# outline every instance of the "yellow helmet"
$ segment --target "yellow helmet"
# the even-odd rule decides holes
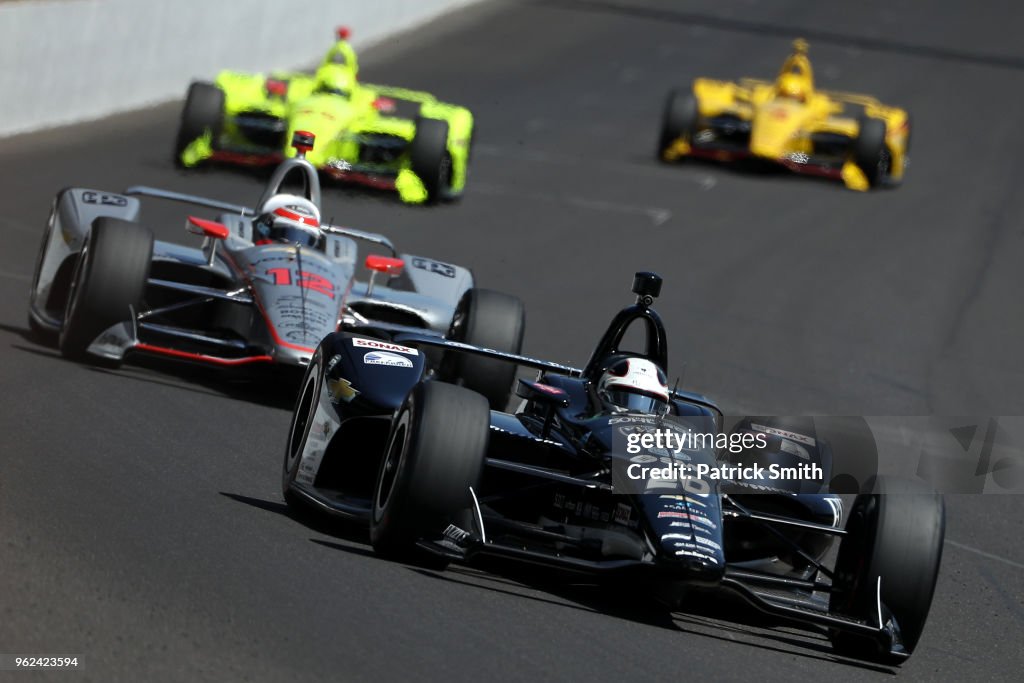
[[[344,66],[333,64],[324,64],[317,71],[315,75],[315,92],[336,94],[350,97],[355,84],[352,71]]]
[[[776,89],[778,95],[802,101],[806,99],[809,89],[805,78],[798,74],[794,73],[784,73],[778,79]]]

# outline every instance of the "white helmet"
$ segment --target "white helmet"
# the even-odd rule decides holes
[[[258,243],[265,241],[292,243],[310,247],[318,247],[322,239],[319,210],[313,202],[303,197],[287,194],[277,194],[265,202],[258,217],[254,221],[254,241]]]
[[[631,412],[664,415],[668,412],[670,396],[665,373],[652,361],[642,358],[625,358],[617,361],[610,366],[601,377],[598,384],[598,395],[605,402],[617,408]]]

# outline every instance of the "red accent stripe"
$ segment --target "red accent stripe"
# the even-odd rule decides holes
[[[301,214],[289,210],[283,207],[280,207],[274,211],[275,215],[300,222],[305,225],[309,225],[315,227],[319,227],[320,224],[318,220],[314,217]]]
[[[395,179],[385,176],[381,176],[346,170],[327,167],[320,169],[325,173],[335,179],[362,185],[376,189],[387,190],[396,190]]]
[[[220,150],[213,153],[211,160],[216,162],[231,163],[248,166],[264,166],[277,164],[281,162],[284,158],[282,154],[278,152],[263,154],[242,153]]]
[[[765,161],[773,161],[796,173],[831,178],[841,178],[841,167],[824,166],[819,164],[799,164],[787,159],[765,159]],[[748,151],[742,150],[727,150],[693,147],[687,156],[725,162],[730,161],[753,158],[755,156]]]
[[[134,345],[133,350],[147,352],[179,358],[204,362],[216,365],[227,366],[236,366],[257,363],[271,363],[275,361],[270,355],[261,355],[238,358],[225,358],[189,352],[142,343]]]

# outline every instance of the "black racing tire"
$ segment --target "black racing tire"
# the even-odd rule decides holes
[[[306,369],[292,415],[282,471],[282,494],[286,504],[298,514],[308,514],[312,508],[301,495],[292,490],[292,484],[296,478],[301,460],[300,456],[305,445],[315,418],[321,392],[323,377],[324,342],[320,342]]]
[[[422,180],[427,192],[427,203],[436,203],[446,196],[450,187],[452,170],[452,159],[448,149],[449,126],[446,121],[421,117],[416,119],[416,131],[409,148],[411,170]]]
[[[174,149],[174,163],[181,167],[181,155],[191,142],[205,134],[207,128],[211,131],[214,142],[218,140],[223,128],[225,94],[220,88],[210,83],[202,82],[194,82],[190,84],[180,118]]]
[[[871,187],[875,187],[883,183],[888,175],[891,162],[891,155],[886,143],[887,128],[884,120],[864,117],[860,121],[858,135],[854,142],[853,149],[854,162],[865,174]]]
[[[387,558],[442,568],[447,564],[447,559],[419,549],[415,543],[426,535],[440,535],[451,521],[472,505],[470,487],[478,488],[486,452],[489,428],[489,412],[486,400],[480,395],[461,387],[434,381],[418,383],[407,397],[393,423],[381,462],[374,491],[370,530],[371,542],[375,552]]]
[[[497,291],[475,288],[466,291],[457,309],[448,338],[472,345],[519,355],[521,351],[525,329],[525,310],[521,301],[516,297]],[[466,353],[449,352],[446,365],[451,369],[445,375],[452,381],[484,396],[493,410],[504,410],[508,404],[517,368],[514,363]]]
[[[664,153],[675,140],[682,138],[690,141],[697,124],[699,110],[696,96],[689,90],[678,89],[670,92],[666,99],[664,107],[657,154],[659,160],[664,161]]]
[[[898,179],[894,178],[890,175],[885,180],[884,187],[891,189],[895,189],[902,186],[906,178],[906,174],[908,169],[910,156],[913,126],[912,117],[908,114],[906,122],[907,131],[904,149],[904,162],[903,175]]]
[[[41,243],[37,256],[30,289],[30,304],[41,308],[46,304],[36,301],[36,290],[39,284],[40,277],[52,234],[61,197],[66,190],[62,190],[54,200],[43,234]],[[57,330],[45,327],[37,321],[31,310],[31,305],[27,318],[31,337],[36,341],[49,345],[55,345],[59,339]]]
[[[110,217],[96,218],[78,256],[68,295],[63,322],[59,336],[59,349],[65,357],[79,361],[89,360],[87,349],[102,332],[116,323],[129,320],[142,301],[149,273],[153,250],[153,235],[149,230],[133,222]],[[116,366],[120,363],[103,359],[99,363]]]
[[[929,612],[941,562],[945,527],[944,503],[941,496],[912,481],[879,477],[867,482],[871,493],[858,495],[853,503],[838,554],[829,611],[875,624],[878,620],[877,609],[878,582],[881,577],[881,601],[896,619],[904,648],[911,653],[917,646]],[[882,651],[875,642],[842,632],[832,631],[831,638],[836,651],[842,654],[888,664],[897,664],[904,660]]]

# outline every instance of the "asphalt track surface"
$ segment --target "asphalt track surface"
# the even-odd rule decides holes
[[[473,107],[480,126],[469,194],[458,206],[407,208],[386,196],[340,190],[326,193],[327,215],[352,226],[386,231],[404,250],[473,266],[481,285],[518,294],[528,306],[527,353],[581,364],[612,314],[626,301],[633,271],[655,269],[667,279],[660,307],[670,332],[672,372],[729,407],[783,414],[1024,414],[1022,270],[1024,259],[1024,50],[1018,36],[1023,14],[1017,3],[933,3],[666,2],[553,1],[488,3],[416,31],[363,55],[366,80],[419,87]],[[106,371],[71,363],[27,337],[25,312],[30,271],[52,194],[70,184],[117,190],[137,182],[252,203],[261,180],[226,169],[186,175],[171,168],[168,157],[178,104],[92,123],[0,141],[0,378],[0,653],[78,653],[86,668],[68,677],[83,680],[677,680],[888,679],[895,671],[834,658],[822,633],[766,624],[728,603],[671,615],[599,588],[456,568],[441,574],[375,559],[360,534],[299,522],[288,515],[279,496],[279,472],[290,410],[241,386],[149,366]],[[695,76],[772,75],[797,34],[809,39],[820,86],[870,92],[915,114],[912,170],[904,188],[864,195],[814,179],[736,171],[706,164],[660,167],[651,156],[664,91]],[[904,679],[1017,679],[1024,663],[1024,549],[1019,541],[1024,500],[1016,496],[949,496],[947,546],[932,614],[916,655],[895,674]],[[179,210],[153,204],[143,212],[159,238],[185,241]]]

